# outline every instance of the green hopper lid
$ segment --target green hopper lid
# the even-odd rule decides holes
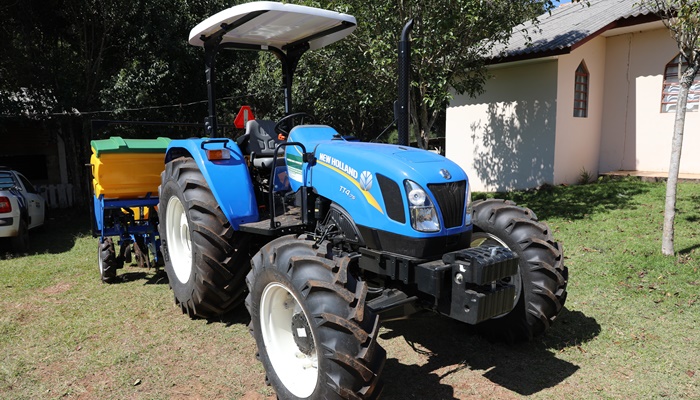
[[[98,158],[102,154],[146,153],[165,153],[171,139],[163,137],[159,137],[155,139],[124,139],[120,137],[110,137],[109,139],[95,140],[91,140],[91,147]]]

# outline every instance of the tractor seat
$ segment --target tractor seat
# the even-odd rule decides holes
[[[272,167],[275,147],[277,143],[284,142],[275,135],[274,128],[277,122],[268,120],[249,120],[246,126],[246,134],[249,138],[249,146],[250,152],[256,154],[253,162],[254,166],[258,168],[271,169]],[[284,163],[283,152],[278,152],[278,163]]]

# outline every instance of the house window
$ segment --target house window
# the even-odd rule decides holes
[[[582,61],[576,70],[575,75],[574,107],[574,117],[587,117],[589,89],[589,73],[584,61]]]
[[[667,64],[665,68],[661,106],[661,113],[668,113],[675,112],[677,108],[678,94],[680,90],[679,79],[679,66],[681,67],[681,71],[687,67],[687,63],[681,60],[680,52],[676,57]],[[688,93],[687,111],[697,111],[700,107],[700,75],[695,77],[695,79]]]

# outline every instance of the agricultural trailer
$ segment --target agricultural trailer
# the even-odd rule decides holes
[[[117,270],[134,260],[142,267],[156,267],[162,264],[162,257],[160,253],[160,239],[157,227],[158,188],[165,154],[170,138],[146,139],[126,139],[116,136],[105,139],[91,141],[90,176],[92,180],[88,186],[91,193],[91,216],[92,236],[98,238],[98,265],[102,282],[109,283],[117,282]]]

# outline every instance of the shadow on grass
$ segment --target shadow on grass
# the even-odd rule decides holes
[[[156,271],[152,269],[147,269],[142,272],[128,272],[121,274],[118,273],[117,277],[120,279],[116,283],[123,283],[135,281],[140,280],[145,280],[145,285],[160,284],[168,284],[169,282],[166,274],[163,268],[160,268]]]
[[[585,185],[563,186],[545,186],[536,190],[489,194],[479,193],[474,194],[474,200],[490,197],[501,198],[514,201],[519,205],[526,206],[534,211],[540,220],[546,220],[552,218],[581,219],[591,214],[626,208],[634,208],[640,204],[633,197],[649,192],[651,184],[632,179],[612,179],[604,178],[595,183]]]
[[[57,209],[49,210],[46,221],[43,227],[37,229],[33,229],[29,232],[30,244],[30,249],[28,254],[56,254],[64,253],[72,249],[75,243],[77,237],[91,235],[90,228],[90,223],[89,210],[77,207],[69,209]],[[0,242],[0,259],[16,258],[25,256],[26,254],[12,254],[8,239]],[[97,252],[97,241],[94,248]]]
[[[695,245],[687,247],[678,251],[679,254],[683,255],[693,253],[693,251],[700,248],[700,244],[696,245]]]
[[[250,315],[245,307],[242,302],[231,311],[219,317],[209,319],[206,321],[210,324],[215,323],[223,323],[227,327],[234,325],[243,325],[247,326],[251,321]]]
[[[407,365],[396,359],[388,359],[384,371],[385,388],[383,399],[398,399],[415,398],[416,394],[428,394],[431,399],[455,399],[455,388],[460,387],[469,391],[474,382],[443,383],[443,379],[462,370],[483,371],[482,376],[497,385],[524,396],[532,395],[559,384],[579,370],[578,366],[556,357],[556,352],[571,348],[578,351],[579,345],[595,338],[600,333],[601,327],[595,320],[579,312],[564,309],[557,322],[544,337],[531,342],[513,345],[490,342],[477,334],[476,328],[450,319],[426,313],[418,315],[411,319],[386,323],[387,332],[379,336],[386,341],[401,336],[417,354],[428,355],[428,362],[422,365]]]

